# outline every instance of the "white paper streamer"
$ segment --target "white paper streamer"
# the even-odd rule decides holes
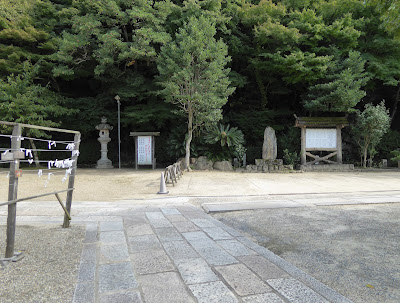
[[[30,149],[26,149],[25,152],[25,156],[28,156],[29,154],[30,158],[34,157],[32,155],[32,150]]]
[[[75,147],[75,144],[73,143],[69,143],[66,147],[67,150],[69,150],[73,151]]]
[[[52,146],[56,147],[56,142],[54,141],[48,141],[48,147],[50,150]]]
[[[54,165],[54,161],[48,161],[48,169],[52,169],[50,168]]]
[[[42,169],[39,169],[38,173],[39,179],[41,177],[43,173]]]
[[[29,164],[32,164],[33,163],[33,159],[28,159]]]

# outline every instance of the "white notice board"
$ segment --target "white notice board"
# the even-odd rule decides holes
[[[314,129],[310,128],[306,128],[306,149],[311,148],[319,148],[323,149],[325,148],[329,149],[333,149],[337,148],[337,130],[335,129],[326,129],[320,128]]]
[[[137,149],[138,165],[152,165],[152,136],[138,136],[137,139]]]

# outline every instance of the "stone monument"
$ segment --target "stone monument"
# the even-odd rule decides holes
[[[277,157],[277,141],[275,133],[275,130],[271,127],[268,126],[265,130],[264,135],[264,140],[262,150],[262,159],[267,160],[275,160]]]
[[[112,161],[108,159],[107,154],[108,150],[107,148],[107,144],[112,140],[109,136],[109,131],[113,129],[113,127],[108,124],[107,123],[107,119],[106,117],[102,117],[101,122],[101,124],[97,125],[96,128],[99,132],[99,136],[98,141],[100,142],[101,146],[101,158],[97,161],[97,165],[96,168],[99,169],[104,169],[113,168]]]
[[[291,170],[294,168],[290,165],[283,165],[283,159],[277,159],[277,141],[275,131],[272,127],[266,127],[264,134],[264,139],[262,149],[262,159],[255,159],[255,165],[246,165],[246,171],[251,172],[274,172],[287,170]]]

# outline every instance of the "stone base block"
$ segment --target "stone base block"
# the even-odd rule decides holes
[[[281,159],[268,160],[266,159],[255,159],[255,165],[257,166],[261,166],[278,165],[283,165],[283,160]]]
[[[247,165],[245,171],[248,172],[262,172],[266,173],[273,172],[278,172],[283,171],[281,172],[293,170],[293,166],[291,165],[283,165],[283,159],[269,160],[256,159],[256,165]]]
[[[96,169],[109,169],[113,168],[112,161],[107,159],[108,160],[98,160],[97,163]]]
[[[307,171],[349,171],[354,170],[354,164],[321,164],[317,165],[300,165],[299,168],[300,170]]]
[[[204,156],[201,156],[196,159],[195,160],[194,165],[194,169],[197,170],[212,170],[213,168],[213,161],[209,160],[208,158]]]
[[[215,170],[226,171],[231,171],[233,170],[232,163],[231,165],[230,161],[216,161],[213,166],[213,167]]]

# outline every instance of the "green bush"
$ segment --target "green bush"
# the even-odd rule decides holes
[[[292,165],[294,166],[300,163],[300,158],[299,154],[295,151],[293,152],[289,152],[288,148],[283,150],[283,155],[284,163],[287,165]]]
[[[245,141],[244,136],[241,130],[236,127],[231,128],[229,124],[226,126],[221,124],[208,128],[206,131],[204,138],[205,143],[209,144],[209,149],[204,153],[208,158],[215,161],[230,160],[235,157],[242,159],[244,154],[246,150],[243,145]]]

